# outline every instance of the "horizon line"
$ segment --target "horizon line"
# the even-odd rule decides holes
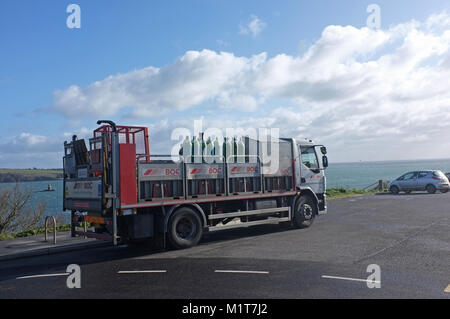
[[[446,160],[450,161],[450,158],[430,158],[426,159],[411,159],[391,160],[363,160],[347,162],[334,162],[330,161],[330,164],[346,164],[365,163],[378,163],[397,162],[404,162],[423,161],[441,161]]]
[[[387,160],[370,160],[348,161],[340,161],[336,162],[330,161],[330,164],[347,164],[366,163],[377,163],[398,162],[403,162],[424,161],[435,161],[446,160],[450,161],[450,158],[431,158],[429,159],[415,159]],[[61,170],[64,168],[39,168],[35,167],[31,168],[12,168],[0,167],[0,170]]]

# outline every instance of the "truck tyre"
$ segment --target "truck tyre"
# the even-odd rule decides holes
[[[307,228],[311,226],[317,213],[317,208],[313,200],[310,196],[303,196],[296,201],[294,209],[294,226],[301,229],[303,228]]]
[[[433,194],[436,193],[436,187],[430,184],[426,186],[426,189],[429,194]]]
[[[174,212],[172,216],[170,217],[168,225],[168,234],[169,240],[171,244],[174,248],[179,249],[189,248],[197,245],[200,240],[202,236],[203,229],[201,220],[197,213],[191,209],[187,207],[182,207]]]
[[[399,194],[399,188],[396,186],[391,186],[390,188],[390,192],[395,195]]]

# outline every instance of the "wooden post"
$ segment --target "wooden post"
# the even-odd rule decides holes
[[[379,180],[378,185],[378,190],[382,192],[383,190],[384,192],[383,181],[384,180]]]

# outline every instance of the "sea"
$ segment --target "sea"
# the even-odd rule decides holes
[[[369,162],[341,163],[330,163],[325,173],[327,177],[327,188],[363,189],[377,183],[379,180],[390,181],[409,171],[420,170],[440,170],[446,173],[450,172],[450,159],[442,159],[438,160],[419,160],[397,161]],[[63,182],[60,180],[48,181],[27,182],[19,183],[21,187],[29,188],[33,193],[30,205],[34,208],[38,202],[46,202],[45,216],[60,215],[66,223],[70,220],[70,212],[62,212],[63,188]],[[14,187],[14,183],[4,183],[0,185],[0,189],[6,187]],[[45,192],[49,185],[55,190],[51,192]]]

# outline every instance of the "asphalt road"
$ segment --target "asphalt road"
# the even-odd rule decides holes
[[[108,247],[4,262],[0,262],[0,298],[255,298],[450,298],[450,193],[444,194],[380,195],[341,199],[329,201],[329,214],[317,218],[313,226],[305,230],[299,230],[273,225],[227,231],[205,235],[200,245],[189,250],[163,252],[124,247]],[[81,268],[81,289],[69,289],[66,285],[66,267],[70,264],[78,264]],[[380,288],[368,288],[367,279],[370,274],[366,268],[374,263],[381,268]],[[46,277],[16,278],[37,275],[59,275]]]

